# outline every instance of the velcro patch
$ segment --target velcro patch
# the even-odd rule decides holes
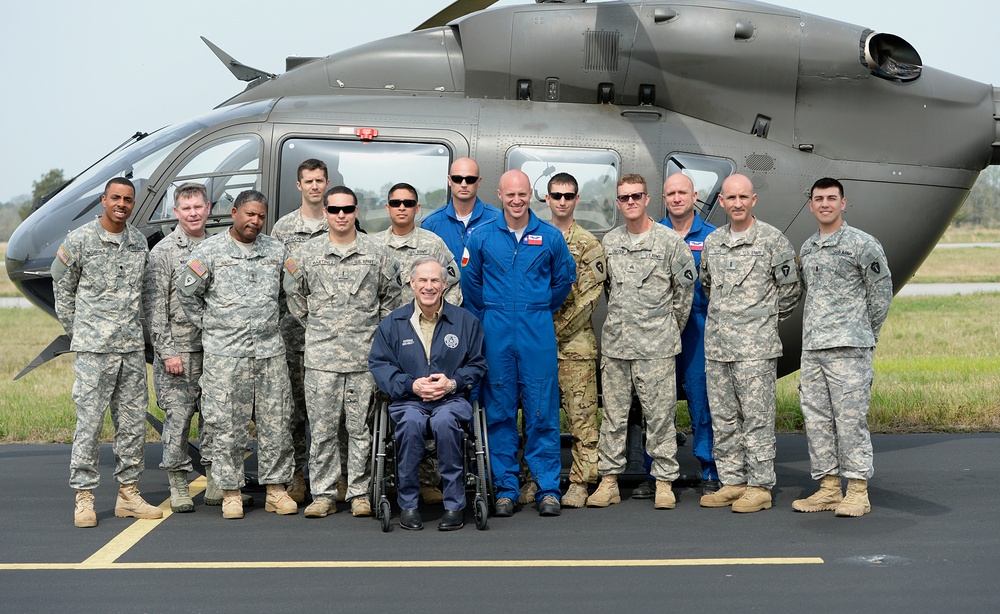
[[[207,270],[205,266],[198,260],[194,258],[189,264],[189,268],[199,277],[203,277]]]
[[[70,257],[68,253],[62,245],[57,251],[57,256],[60,261],[64,264],[68,264]]]
[[[289,274],[294,275],[298,272],[299,268],[292,257],[289,257],[285,262],[285,267]]]

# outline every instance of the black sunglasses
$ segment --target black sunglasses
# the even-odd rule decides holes
[[[451,181],[456,184],[460,184],[464,181],[466,184],[471,185],[475,183],[479,180],[479,176],[468,175],[470,176],[454,175],[450,175]]]
[[[393,208],[397,208],[401,206],[408,208],[414,208],[417,204],[417,200],[413,199],[388,199],[388,205]]]
[[[646,192],[637,192],[637,193],[617,195],[616,200],[620,203],[628,203],[631,199],[639,203],[646,194]]]
[[[339,206],[335,206],[329,205],[325,207],[328,214],[337,215],[341,213],[348,214],[354,214],[357,208],[357,205]]]
[[[567,200],[574,200],[577,195],[575,192],[567,192],[563,193],[557,192],[549,192],[549,196],[552,200],[557,201],[564,199]]]

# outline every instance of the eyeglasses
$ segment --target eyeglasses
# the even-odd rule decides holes
[[[332,215],[337,215],[341,213],[348,214],[354,214],[357,208],[357,205],[339,206],[335,206],[329,205],[325,207],[327,212]]]
[[[475,183],[479,180],[479,176],[470,175],[466,176],[458,175],[450,175],[451,181],[456,184],[460,184],[464,182],[469,185],[471,185]]]
[[[617,195],[616,200],[620,203],[628,203],[631,199],[639,203],[647,193],[645,192],[637,192],[637,193]]]
[[[552,200],[557,201],[564,199],[567,200],[574,200],[577,195],[575,192],[567,192],[563,193],[557,192],[549,192],[549,196]]]
[[[388,205],[392,208],[397,208],[402,206],[408,209],[416,207],[418,201],[414,199],[388,199]]]

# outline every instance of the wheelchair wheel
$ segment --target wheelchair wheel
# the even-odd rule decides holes
[[[483,497],[477,496],[475,500],[475,522],[477,530],[486,530],[488,527],[488,519],[489,507]]]
[[[480,485],[477,490],[484,498],[488,508],[495,502],[495,491],[492,479],[492,472],[485,412],[476,400],[474,415],[474,429],[476,440],[477,472]],[[479,462],[481,456],[483,462]]]
[[[377,510],[386,494],[385,471],[388,422],[388,411],[387,404],[383,403],[376,412],[374,438],[371,455],[371,470],[370,505],[373,510]]]
[[[378,518],[383,532],[388,532],[392,530],[391,517],[391,507],[389,501],[383,497],[378,507]]]

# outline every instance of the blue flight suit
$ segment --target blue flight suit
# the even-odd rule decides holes
[[[560,442],[557,346],[552,315],[562,306],[576,279],[576,264],[560,231],[529,211],[529,221],[518,244],[502,213],[493,223],[481,226],[469,237],[463,257],[462,289],[466,307],[481,319],[486,337],[485,353],[488,369],[483,385],[493,477],[497,499],[506,498],[517,500],[519,490],[517,453],[519,442],[516,416],[519,400],[523,407],[526,439],[524,457],[538,485],[537,499],[550,495],[559,498]]]
[[[425,218],[421,224],[421,228],[431,231],[442,239],[452,252],[457,262],[461,262],[463,252],[469,237],[475,228],[493,221],[498,217],[502,217],[502,212],[494,206],[484,203],[477,197],[467,226],[457,218],[452,200],[445,206],[433,212]]]

